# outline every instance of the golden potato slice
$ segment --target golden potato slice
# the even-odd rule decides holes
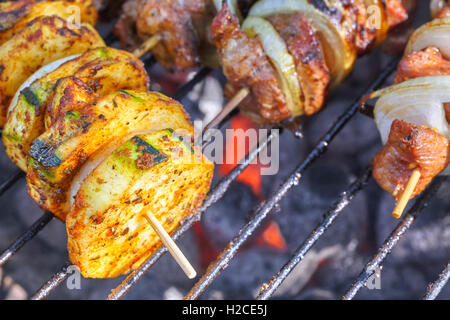
[[[67,192],[74,176],[76,175],[80,168],[94,153],[106,148],[116,147],[134,135],[163,129],[169,127],[178,131],[182,130],[192,135],[193,129],[188,117],[179,103],[161,94],[154,92],[119,91],[102,98],[96,103],[75,112],[68,112],[57,119],[53,126],[33,142],[29,151],[27,178],[29,195],[44,209],[52,212],[63,221],[69,209],[67,202]]]
[[[89,25],[76,26],[58,17],[53,16],[51,17],[40,17],[35,19],[0,47],[0,126],[3,127],[6,121],[7,110],[12,98],[22,83],[41,67],[51,62],[61,58],[84,52],[92,48],[105,46],[104,42],[95,29]]]
[[[120,89],[148,90],[149,79],[142,62],[131,54],[127,52],[111,48],[98,48],[90,50],[78,57],[63,64],[55,70],[47,74],[22,90],[15,105],[13,100],[9,109],[8,119],[3,132],[3,139],[7,154],[22,170],[26,171],[28,151],[33,140],[45,131],[45,127],[49,128],[59,115],[68,111],[75,111],[88,104],[94,103],[97,97],[106,95]]]
[[[67,217],[68,248],[71,261],[79,267],[84,277],[101,278],[110,278],[119,276],[135,269],[161,245],[161,240],[144,217],[148,211],[157,218],[169,234],[175,230],[185,218],[189,217],[201,204],[209,189],[213,173],[214,165],[197,151],[198,157],[193,156],[194,151],[191,146],[183,143],[168,130],[163,130],[154,133],[136,136],[124,143],[94,169],[82,184],[76,196],[74,205]]]
[[[0,7],[0,21],[1,25],[0,32],[0,45],[4,43],[20,30],[24,28],[29,22],[38,17],[43,16],[57,16],[67,20],[73,23],[88,23],[92,25],[96,24],[98,14],[92,0],[77,0],[55,1],[18,0],[20,1],[10,1],[3,3]]]

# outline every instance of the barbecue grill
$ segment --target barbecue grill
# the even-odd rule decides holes
[[[397,66],[398,60],[394,57],[375,80],[369,84],[363,93],[355,96],[353,103],[338,118],[312,149],[306,158],[300,161],[296,168],[277,190],[255,208],[249,219],[214,262],[210,264],[206,271],[188,293],[184,299],[197,299],[229,265],[232,260],[251,236],[267,219],[270,214],[276,212],[277,205],[300,184],[305,173],[321,156],[325,154],[336,137],[356,114],[363,96],[385,85]],[[339,197],[324,214],[322,219],[295,251],[291,257],[269,282],[262,285],[256,298],[263,300],[271,298],[293,269],[304,261],[307,254],[351,203],[354,198],[365,188],[371,178],[372,169],[370,165]],[[342,299],[353,299],[358,292],[383,264],[386,258],[419,217],[420,212],[432,201],[434,196],[439,189],[448,186],[447,178],[437,178],[417,199],[382,245],[343,295]],[[213,187],[200,210],[192,217],[184,222],[173,236],[174,241],[179,238],[212,206],[220,201],[235,180],[270,143],[278,135],[273,131],[268,137],[260,142],[229,174],[224,177]],[[139,267],[125,278],[120,285],[112,289],[107,299],[115,300],[124,297],[167,251],[166,247],[161,247]],[[53,220],[53,214],[46,212],[0,255],[0,268],[4,265]],[[71,264],[67,261],[31,298],[37,300],[45,299],[53,290],[64,282],[70,274],[68,269]],[[436,281],[423,289],[424,293],[423,299],[435,299],[446,285],[450,276],[450,261],[436,277]],[[202,68],[187,83],[180,87],[174,96],[177,101],[186,97],[193,88],[211,74],[212,69]],[[0,197],[16,183],[24,178],[24,174],[17,170],[0,184]],[[148,57],[145,61],[147,69],[155,64],[155,60]],[[110,34],[104,37],[109,44],[114,40]]]

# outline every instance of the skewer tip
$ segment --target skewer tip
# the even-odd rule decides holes
[[[392,214],[394,218],[399,219],[402,215],[420,179],[421,175],[420,170],[416,168],[412,173],[409,179],[404,191],[399,200]]]

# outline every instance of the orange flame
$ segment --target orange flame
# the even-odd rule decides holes
[[[238,141],[243,141],[244,137],[240,136],[241,131],[235,131],[234,137],[232,141],[227,141],[227,143],[224,152],[224,164],[220,165],[219,169],[219,173],[222,177],[226,175],[231,171],[232,171],[243,157],[237,160],[237,155],[241,154],[237,150],[239,145]],[[249,186],[257,197],[261,198],[262,188],[262,181],[260,172],[261,166],[259,162],[256,164],[251,164],[241,173],[237,179],[237,181],[241,182]],[[241,128],[244,132],[249,129],[257,129],[258,125],[248,118],[241,114],[240,114],[231,119],[231,129],[236,130]],[[252,140],[250,143],[246,142],[245,145],[245,155],[247,155],[251,149],[255,147],[256,143]],[[233,153],[234,155],[233,163],[226,163],[227,153]],[[249,144],[253,142],[253,146]]]
[[[255,244],[261,246],[267,246],[278,251],[283,252],[287,250],[287,246],[278,224],[274,221],[270,221],[260,236],[256,239]]]

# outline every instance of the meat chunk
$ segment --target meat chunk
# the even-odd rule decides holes
[[[309,21],[302,13],[295,13],[293,14],[278,14],[272,16],[268,19],[280,35],[285,41],[290,54],[293,56],[299,78],[299,82],[305,97],[304,105],[305,107],[305,114],[310,115],[316,113],[323,107],[327,90],[330,80],[330,76],[321,46]]]
[[[407,20],[409,16],[408,11],[410,4],[411,1],[399,0],[387,0],[385,1],[386,5],[387,15],[389,28],[393,28],[397,26]]]
[[[392,124],[388,141],[384,147],[376,154],[373,163],[374,169],[373,174],[374,178],[383,189],[391,194],[399,187],[398,193],[395,197],[397,201],[402,193],[414,169],[419,168],[421,176],[412,196],[413,197],[422,192],[435,176],[445,170],[449,163],[450,157],[449,140],[432,129],[425,126],[419,126],[403,121],[395,120]]]
[[[160,41],[152,51],[157,60],[167,69],[171,71],[182,71],[199,66],[203,52],[211,52],[207,42],[210,35],[210,25],[215,11],[213,2],[206,0],[186,0],[182,2],[175,0],[128,0],[123,6],[123,12],[113,31],[121,42],[122,47],[128,50],[134,50],[144,41],[152,36],[156,35],[160,36]]]
[[[268,122],[278,122],[289,117],[290,112],[286,104],[286,100],[279,83],[276,72],[273,67],[258,40],[251,38],[245,33],[241,31],[238,18],[231,13],[227,5],[225,4],[214,20],[212,27],[212,34],[214,42],[217,48],[223,66],[223,70],[228,80],[226,91],[227,96],[231,98],[241,87],[247,87],[251,89],[251,93],[246,100],[241,103],[241,107],[259,115]]]
[[[139,9],[137,24],[137,29],[139,36],[145,39],[156,34],[160,36],[160,41],[152,51],[157,60],[166,68],[173,71],[175,67],[181,69],[188,69],[197,66],[200,61],[198,56],[197,47],[197,38],[190,20],[190,13],[176,0],[166,0],[162,1],[156,0],[147,0]]]
[[[425,76],[450,75],[450,61],[443,57],[438,48],[434,47],[429,47],[422,51],[416,51],[404,56],[399,64],[395,82],[398,83],[414,78]]]

